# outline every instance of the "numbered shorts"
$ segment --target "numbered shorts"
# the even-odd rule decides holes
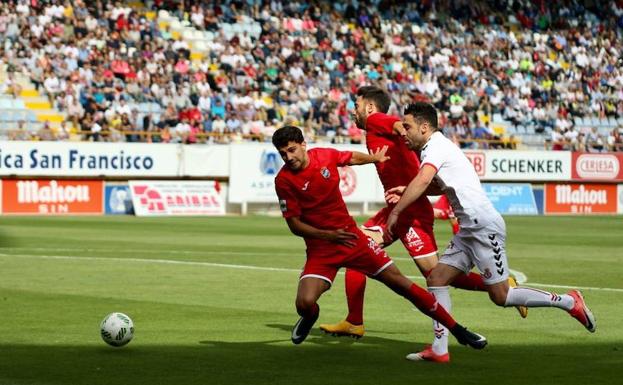
[[[490,285],[507,280],[509,275],[509,271],[505,247],[506,231],[502,218],[480,228],[461,228],[459,232],[455,235],[439,261],[441,263],[452,266],[468,274],[475,265],[478,268],[485,284]]]
[[[425,258],[435,255],[438,250],[433,231],[433,222],[427,223],[416,218],[410,217],[406,217],[406,221],[401,214],[395,230],[394,238],[390,244],[400,238],[405,248],[413,259]],[[390,207],[384,207],[362,225],[362,228],[372,231],[378,231],[383,235],[387,230],[387,219],[391,211]],[[389,247],[389,244],[384,245]]]
[[[321,249],[307,250],[307,261],[301,274],[300,279],[311,277],[323,279],[331,285],[337,273],[340,268],[346,268],[355,270],[367,275],[367,276],[374,277],[383,271],[393,263],[385,251],[375,242],[369,237],[362,233],[358,228],[348,230],[356,233],[360,236],[357,240],[356,246],[352,248],[336,244],[330,248]]]

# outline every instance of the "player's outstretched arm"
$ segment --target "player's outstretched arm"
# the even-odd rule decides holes
[[[396,223],[398,217],[402,211],[418,199],[427,189],[437,172],[437,170],[431,165],[425,164],[420,170],[417,175],[410,183],[404,191],[400,199],[390,214],[388,220],[387,225],[388,233],[391,234],[392,228]]]
[[[377,148],[375,151],[368,154],[356,151],[352,151],[352,156],[350,160],[349,165],[361,165],[378,162],[382,163],[391,158],[385,155],[389,146],[384,146],[381,148]]]
[[[286,221],[291,232],[296,235],[305,238],[311,238],[328,240],[328,241],[352,247],[356,245],[357,234],[340,229],[336,230],[329,230],[319,229],[304,222],[298,217],[287,217]]]

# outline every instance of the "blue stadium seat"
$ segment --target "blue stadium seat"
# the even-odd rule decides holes
[[[26,119],[26,121],[30,123],[35,123],[39,121],[35,112],[30,110],[27,110]]]
[[[5,98],[0,98],[0,110],[11,109],[11,104],[12,106],[11,99]]]

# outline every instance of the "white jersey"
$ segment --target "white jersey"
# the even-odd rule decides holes
[[[483,225],[500,217],[483,190],[479,179],[472,164],[459,147],[444,136],[441,132],[436,131],[422,149],[421,154],[421,166],[428,164],[434,167],[437,171],[435,179],[438,184],[446,195],[462,227],[473,225]]]

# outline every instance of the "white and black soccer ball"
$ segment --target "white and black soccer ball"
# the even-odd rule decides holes
[[[100,328],[100,333],[103,340],[109,345],[117,347],[124,346],[132,340],[134,333],[134,328],[133,321],[125,314],[117,312],[108,314],[101,323]]]

